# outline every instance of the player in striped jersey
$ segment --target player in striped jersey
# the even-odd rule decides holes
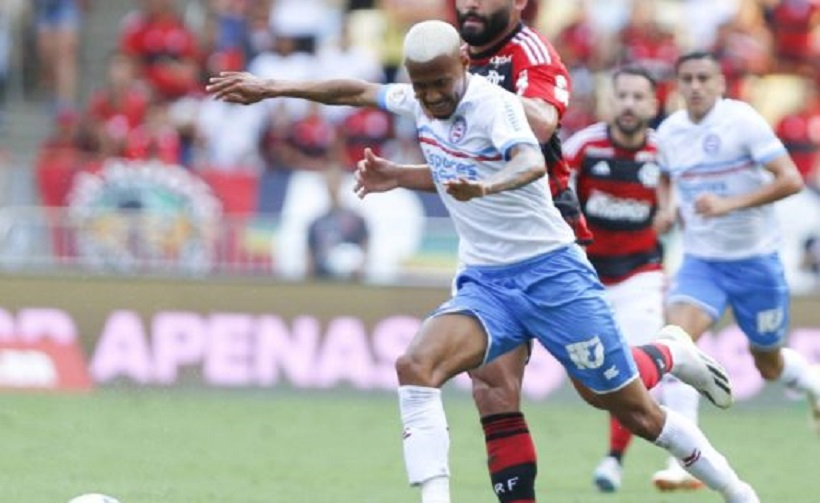
[[[661,329],[664,323],[663,309],[664,279],[662,268],[662,249],[653,225],[657,207],[656,187],[660,176],[654,132],[648,126],[657,113],[656,84],[650,74],[641,67],[625,67],[613,73],[612,116],[611,121],[597,123],[578,132],[565,142],[564,154],[575,176],[576,191],[594,239],[586,252],[602,281],[618,322],[628,342],[634,346],[649,343],[648,335]],[[608,455],[597,465],[593,478],[596,485],[603,493],[619,490],[622,477],[622,458],[631,441],[632,433],[621,425],[614,416],[610,416],[610,439]],[[667,374],[662,385],[663,390],[685,386],[685,391],[674,395],[683,399],[697,399],[697,391]],[[703,484],[674,462],[683,475],[679,478],[687,481],[693,489]],[[674,404],[665,401],[667,406],[675,408]]]
[[[748,339],[755,365],[764,379],[778,382],[807,396],[816,426],[820,429],[820,374],[813,369],[805,357],[785,345],[789,321],[789,290],[778,253],[779,231],[772,203],[800,191],[803,186],[798,170],[768,123],[749,105],[740,101],[722,98],[726,84],[718,59],[709,52],[695,52],[681,56],[676,65],[678,88],[686,107],[669,116],[658,129],[659,162],[662,172],[659,188],[659,221],[668,228],[679,215],[682,225],[684,259],[671,285],[667,300],[666,321],[682,326],[696,340],[719,319],[730,305],[735,319]],[[697,417],[697,401],[689,411],[679,411],[693,419]],[[672,206],[672,187],[679,205],[679,211]]]
[[[569,169],[563,157],[558,132],[560,121],[569,103],[571,88],[569,75],[559,56],[550,43],[536,31],[522,23],[521,15],[528,2],[524,0],[457,0],[455,4],[459,30],[462,38],[467,44],[470,71],[519,96],[524,106],[528,121],[538,140],[547,164],[548,179],[554,204],[572,228],[579,243],[588,244],[592,239],[574,192],[569,186]],[[521,385],[529,348],[525,345],[472,372],[473,394],[484,431],[491,481],[501,502],[511,500],[522,502],[534,501],[535,476],[537,469],[536,450],[521,408]],[[500,487],[511,487],[510,480],[515,480],[515,491],[498,492]]]

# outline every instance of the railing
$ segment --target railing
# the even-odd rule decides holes
[[[304,280],[304,262],[298,258],[306,254],[306,228],[282,232],[289,215],[237,215],[219,216],[211,221],[198,220],[187,214],[139,210],[111,210],[80,213],[66,208],[11,207],[0,209],[0,267],[6,271],[33,272],[74,272],[105,275],[146,275],[204,277],[230,276]],[[380,283],[411,284],[448,284],[455,267],[457,240],[449,218],[422,219],[408,244],[408,223],[397,221],[371,232],[370,254],[365,281]],[[403,241],[400,251],[393,245]]]

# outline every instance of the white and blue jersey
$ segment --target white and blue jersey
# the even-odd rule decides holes
[[[552,202],[548,184],[537,182],[518,188],[461,203],[445,192],[443,182],[463,177],[472,180],[486,179],[504,168],[514,146],[524,144],[540,147],[528,124],[522,105],[517,97],[477,75],[469,76],[465,93],[450,119],[437,119],[427,116],[409,84],[390,84],[381,89],[378,102],[384,110],[414,118],[420,144],[439,194],[449,211],[459,236],[459,261],[462,267],[455,279],[455,295],[431,314],[468,313],[480,321],[488,337],[486,362],[536,337],[563,365],[570,374],[594,391],[607,392],[620,389],[638,376],[635,364],[604,297],[604,290],[586,256],[574,243],[574,234]]]
[[[699,196],[709,193],[725,198],[750,193],[771,182],[771,175],[762,165],[788,153],[767,122],[749,105],[741,101],[723,99],[718,101],[710,112],[698,123],[691,122],[685,110],[678,111],[663,122],[657,132],[660,166],[672,181],[681,211],[684,260],[673,281],[667,297],[667,303],[685,302],[697,305],[716,320],[722,315],[727,305],[731,305],[737,322],[754,346],[762,349],[778,347],[785,341],[789,306],[788,288],[777,252],[780,238],[774,207],[770,204],[734,211],[717,217],[704,217],[696,213],[695,204]]]
[[[762,165],[787,153],[785,147],[762,116],[746,103],[729,99],[718,100],[710,112],[698,123],[691,122],[685,110],[677,111],[662,123],[657,132],[660,168],[673,181],[683,222],[683,244],[685,253],[705,259],[731,260],[771,254],[777,250],[780,237],[773,205],[765,205],[731,212],[720,217],[702,217],[695,212],[695,203],[699,195],[709,193],[724,197],[749,193],[770,182],[772,176]]]

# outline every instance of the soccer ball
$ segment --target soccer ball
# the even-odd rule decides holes
[[[118,500],[112,497],[101,494],[95,493],[90,493],[88,494],[84,494],[73,498],[67,503],[120,503]]]

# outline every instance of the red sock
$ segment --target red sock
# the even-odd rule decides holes
[[[665,345],[652,343],[647,345],[631,347],[633,358],[637,366],[642,381],[648,390],[656,386],[663,376],[671,370],[672,366],[672,359],[670,351]]]
[[[508,413],[485,416],[481,420],[485,435],[485,439],[488,456],[488,466],[495,494],[501,503],[535,503],[535,478],[537,469],[535,448],[524,417],[522,413]]]
[[[617,420],[614,416],[610,416],[610,448],[609,455],[616,458],[620,462],[623,455],[631,441],[633,434]]]

